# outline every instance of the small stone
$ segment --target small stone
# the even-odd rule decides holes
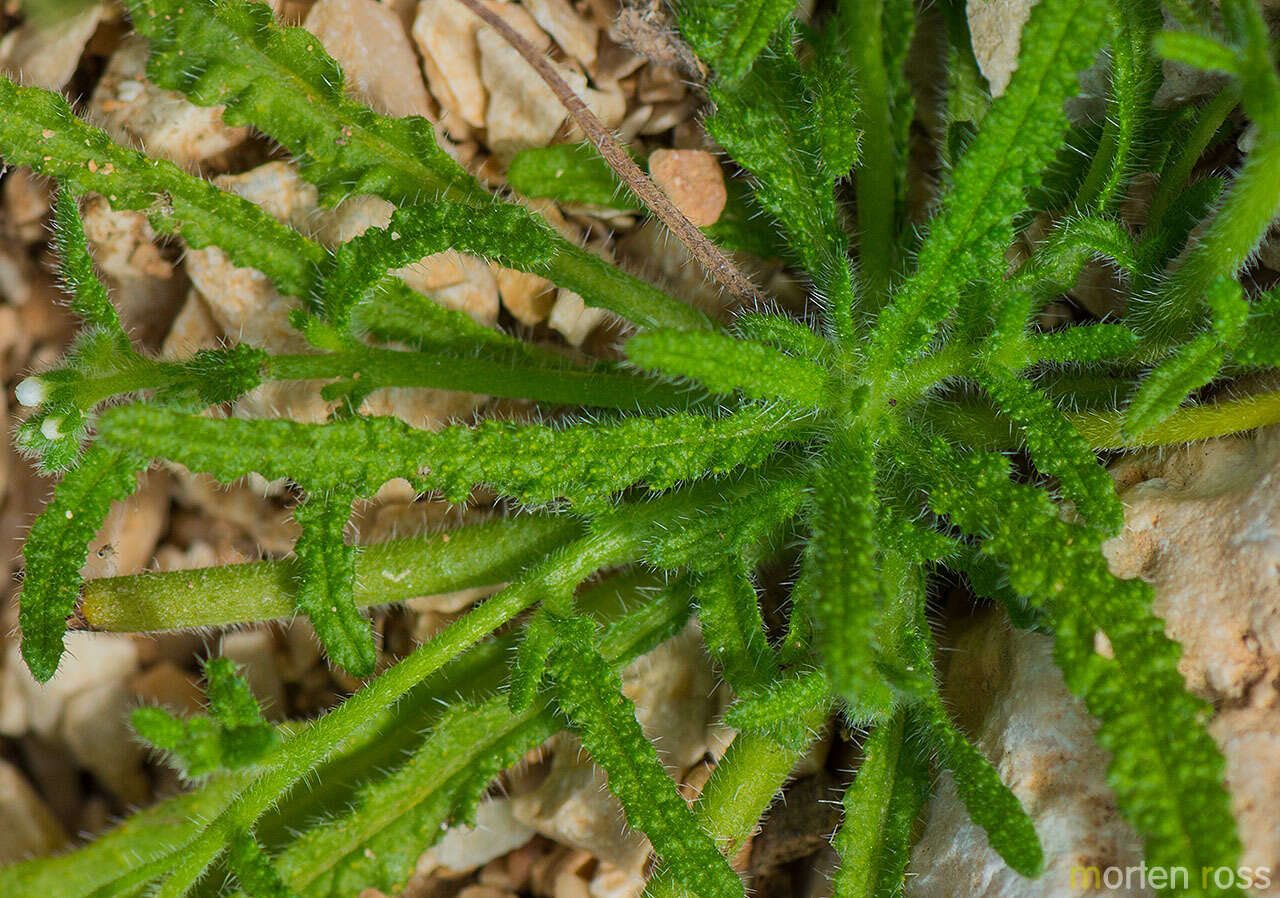
[[[130,725],[129,712],[137,704],[125,681],[114,680],[76,694],[69,699],[65,707],[60,734],[78,764],[90,772],[124,803],[137,805],[146,802],[150,795],[150,788],[142,767],[144,749],[137,739]]]
[[[204,693],[197,678],[166,659],[130,679],[129,688],[134,697],[145,704],[159,705],[168,709],[185,713],[200,713],[204,706]]]
[[[589,69],[593,67],[597,58],[598,29],[590,22],[581,17],[566,0],[523,0],[524,7],[528,9],[539,26],[548,33],[565,52]]]
[[[67,835],[52,812],[16,767],[0,759],[0,831],[4,836],[0,841],[0,866],[52,853],[67,843]]]
[[[81,54],[107,10],[107,3],[95,2],[71,16],[49,16],[25,22],[0,39],[0,70],[24,84],[54,91],[61,91],[70,80],[78,65]]]
[[[470,872],[522,846],[535,835],[534,829],[514,816],[511,800],[503,798],[496,798],[482,802],[477,809],[475,827],[453,827],[433,849],[438,864],[455,872]]]
[[[482,22],[458,0],[424,0],[419,5],[412,33],[423,59],[423,66],[432,94],[446,111],[473,128],[484,127],[487,98],[480,74],[480,56],[475,37]]]
[[[1036,0],[968,0],[966,7],[973,51],[980,71],[987,78],[992,96],[999,97],[1004,93],[1014,72],[1017,68],[1022,29],[1030,15],[1030,11]]]
[[[102,685],[127,681],[137,669],[138,649],[130,636],[72,631],[65,635],[66,650],[55,674],[47,683],[40,684],[32,677],[22,660],[16,642],[9,647],[6,658],[4,680],[13,683],[25,708],[25,721],[28,730],[46,739],[52,738],[58,730],[65,705],[73,696]]]
[[[304,26],[319,38],[327,50],[340,64],[348,80],[348,90],[362,101],[396,116],[418,115],[431,118],[431,104],[418,67],[417,58],[400,18],[390,7],[374,0],[319,0],[307,15]]]
[[[487,129],[487,144],[498,160],[505,164],[520,150],[549,145],[566,120],[567,112],[552,90],[514,48],[493,30],[481,30],[475,35],[481,58],[481,76],[489,97],[484,123]],[[567,65],[556,64],[557,71],[573,91],[596,115],[607,130],[617,127],[625,113],[625,102],[619,89],[599,90],[588,87],[585,76]],[[510,23],[539,49],[546,49],[549,39],[526,13],[515,14],[519,7],[504,5],[501,9]]]
[[[538,324],[546,320],[555,302],[556,289],[551,282],[535,274],[495,266],[494,271],[496,282],[503,306],[521,323],[530,326]]]
[[[571,345],[580,346],[597,326],[608,317],[606,310],[595,307],[586,307],[582,297],[562,287],[556,292],[555,301],[549,316],[549,322],[552,328],[560,332]]]
[[[659,149],[649,156],[649,172],[654,181],[667,195],[678,209],[697,227],[708,227],[718,220],[727,202],[727,193],[723,175],[718,162],[712,154],[701,150],[677,150]]]
[[[91,97],[89,108],[91,117],[122,144],[145,146],[149,156],[166,158],[183,167],[193,167],[242,143],[248,135],[249,128],[229,126],[222,121],[223,106],[197,106],[177,92],[161,89],[146,78],[146,66],[150,53],[148,41],[140,36],[130,35],[112,56]]]

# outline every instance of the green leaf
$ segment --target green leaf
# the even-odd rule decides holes
[[[241,888],[249,898],[291,898],[294,894],[285,884],[271,864],[269,859],[250,833],[240,833],[229,844],[227,854],[227,864]]]
[[[544,678],[549,657],[555,648],[556,632],[545,613],[537,611],[525,626],[510,679],[508,699],[510,709],[514,713],[522,712],[531,704]]]
[[[779,314],[769,314],[750,312],[740,315],[734,322],[734,332],[746,340],[768,344],[789,354],[818,363],[824,362],[830,354],[831,347],[825,340],[806,325],[792,321]]]
[[[1125,429],[1132,434],[1139,434],[1162,421],[1175,411],[1191,391],[1205,385],[1217,374],[1226,354],[1217,335],[1206,333],[1196,337],[1151,371],[1142,382],[1125,412]]]
[[[996,100],[956,170],[953,189],[948,193],[921,249],[917,269],[878,318],[871,342],[871,371],[876,378],[884,378],[923,349],[941,321],[955,308],[962,284],[1000,274],[1004,250],[1010,240],[1012,218],[1024,209],[1024,193],[1036,185],[1060,144],[1066,126],[1063,102],[1078,91],[1076,73],[1088,66],[1104,40],[1107,27],[1106,3],[1096,0],[1045,0],[1034,6],[1023,34],[1018,65],[1006,92]]]
[[[699,57],[715,71],[722,81],[730,84],[739,81],[746,73],[784,21],[794,11],[794,4],[786,0],[682,0],[677,5],[677,17],[681,30]]]
[[[267,3],[211,0],[132,0],[127,4],[134,27],[149,39],[152,53],[147,75],[159,86],[184,93],[199,106],[225,106],[224,118],[230,124],[254,124],[288,148],[308,180],[318,185],[323,200],[331,205],[351,194],[395,192],[410,198],[424,193],[457,201],[487,201],[487,193],[437,145],[428,122],[419,116],[395,118],[381,116],[346,97],[344,73],[312,34],[301,28],[278,26]]]
[[[595,762],[607,772],[609,789],[621,802],[629,824],[647,834],[661,860],[692,893],[707,898],[743,896],[743,884],[719,852],[714,841],[700,827],[664,769],[652,744],[646,739],[635,717],[634,706],[622,691],[622,681],[593,646],[594,628],[588,619],[559,619],[555,623],[560,639],[550,662],[559,704]]]
[[[491,420],[474,427],[452,427],[436,432],[421,431],[393,418],[356,418],[320,425],[280,420],[211,419],[132,404],[107,411],[99,423],[100,438],[107,444],[171,460],[229,482],[256,471],[268,479],[292,478],[309,492],[343,488],[365,497],[393,478],[404,477],[421,490],[438,489],[454,501],[463,501],[476,484],[485,484],[529,504],[545,504],[561,498],[592,505],[607,494],[641,481],[658,491],[705,473],[720,473],[764,461],[777,440],[805,432],[784,412],[750,409],[715,419],[692,415],[625,419],[613,424],[562,427],[526,426]]]
[[[344,326],[350,309],[382,281],[387,272],[415,262],[426,256],[454,249],[523,271],[543,273],[555,251],[554,234],[547,224],[522,207],[494,202],[482,207],[440,200],[428,205],[396,209],[386,227],[369,229],[338,247],[319,287],[320,306],[329,320]]]
[[[985,830],[990,845],[1012,869],[1024,876],[1036,877],[1044,870],[1044,856],[1039,839],[1029,818],[1017,798],[1002,782],[992,766],[950,721],[938,698],[927,704],[915,707],[908,717],[914,726],[922,730],[929,744],[938,754],[940,763],[952,772],[958,792],[972,820]]]
[[[737,690],[739,698],[726,712],[725,722],[737,730],[771,739],[784,748],[800,751],[811,744],[816,735],[805,714],[797,714],[797,710],[831,704],[831,690],[826,677],[820,670],[810,669],[793,675],[777,676],[770,682],[759,677],[753,689]]]
[[[808,114],[812,96],[790,43],[783,34],[736,87],[715,83],[708,88],[716,110],[705,122],[708,133],[756,180],[755,193],[761,205],[779,221],[793,255],[815,280],[818,292],[836,321],[844,321],[847,333],[853,294],[846,250],[848,242],[834,191],[834,180],[842,175],[814,162],[822,159],[821,124],[824,120]]]
[[[251,124],[284,146],[300,166],[302,174],[319,188],[322,201],[333,204],[353,194],[377,194],[398,206],[416,205],[425,198],[474,206],[477,221],[497,205],[488,191],[437,145],[430,123],[421,116],[385,117],[346,97],[343,72],[311,33],[302,28],[277,26],[268,4],[241,0],[128,0],[133,25],[150,39],[152,54],[148,75],[160,86],[181,92],[200,106],[225,106],[224,119],[231,124]],[[607,308],[643,326],[709,327],[703,314],[626,274],[558,235],[547,278],[581,296],[589,305]],[[298,296],[308,291],[285,290]]]
[[[105,288],[94,272],[78,208],[78,197],[68,189],[59,190],[55,207],[55,246],[60,262],[60,272],[72,295],[72,310],[83,319],[86,325],[111,333],[115,338],[119,351],[130,354],[131,346]]]
[[[845,793],[843,821],[832,842],[842,860],[833,879],[835,898],[885,898],[900,896],[916,822],[930,791],[929,771],[913,747],[904,743],[902,715],[897,716],[876,728],[863,746],[864,758],[854,781]]]
[[[1123,508],[1116,493],[1113,480],[1100,464],[1088,442],[1070,421],[1033,385],[1017,375],[998,371],[983,371],[977,379],[1003,412],[1012,418],[1022,432],[1033,460],[1040,470],[1058,479],[1063,492],[1076,506],[1084,518],[1109,533],[1115,533],[1123,524]]]
[[[762,684],[774,681],[780,675],[777,662],[766,636],[756,591],[747,565],[739,559],[729,559],[726,563],[698,579],[696,589],[702,633],[711,657],[720,667],[728,683],[740,695]]]
[[[128,452],[118,452],[95,446],[86,451],[77,466],[66,472],[53,497],[33,523],[23,547],[24,575],[19,621],[22,631],[22,655],[33,675],[40,683],[50,680],[57,668],[62,652],[67,619],[74,610],[83,580],[79,571],[86,561],[89,542],[104,522],[112,502],[125,499],[137,489],[137,474],[147,464]]]
[[[174,164],[116,145],[106,133],[78,119],[61,95],[35,88],[23,88],[0,75],[0,142],[7,165],[29,165],[35,172],[56,178],[70,194],[97,193],[107,198],[113,209],[134,209],[144,212],[157,231],[178,235],[192,248],[216,245],[224,249],[236,265],[263,271],[288,295],[306,295],[312,285],[317,264],[323,259],[324,251],[250,202],[185,173]]]
[[[1130,356],[1138,347],[1138,336],[1130,329],[1122,325],[1100,323],[1091,325],[1077,325],[1050,332],[1030,335],[1027,340],[1030,356],[1041,361],[1061,364],[1072,363],[1084,364]]]
[[[752,399],[781,399],[801,407],[809,408],[821,404],[825,397],[826,371],[807,360],[789,356],[764,344],[701,331],[688,332],[661,329],[641,333],[627,341],[626,352],[633,362],[643,368],[659,371],[670,376],[687,377],[697,381],[713,393],[730,394],[739,390]]]
[[[1046,495],[1032,487],[1010,483],[1008,461],[995,454],[962,455],[936,439],[925,453],[912,454],[913,464],[931,479],[930,503],[966,532],[982,535],[983,551],[999,559],[1011,587],[1045,615],[1055,634],[1055,657],[1070,689],[1084,699],[1091,714],[1099,719],[1098,743],[1112,755],[1107,778],[1125,815],[1146,842],[1147,862],[1152,865],[1234,868],[1239,851],[1229,798],[1222,781],[1224,762],[1204,725],[1211,709],[1187,692],[1178,668],[1179,646],[1165,636],[1163,624],[1150,610],[1151,590],[1143,581],[1114,579],[1101,552],[1102,534],[1064,522]],[[1096,649],[1099,634],[1104,634],[1112,649],[1106,656]],[[1197,889],[1194,894],[1237,894],[1236,890]]]
[[[1153,50],[1164,58],[1207,71],[1219,71],[1238,76],[1242,72],[1238,53],[1209,35],[1183,31],[1162,31],[1153,38]]]
[[[823,463],[816,473],[812,486],[810,523],[811,533],[805,558],[812,594],[811,611],[820,656],[833,690],[852,706],[856,715],[873,715],[887,710],[891,700],[888,687],[875,668],[876,650],[874,635],[885,597],[877,566],[874,536],[875,510],[873,449],[869,433],[841,430],[831,437]]]
[[[132,716],[133,726],[140,736],[156,748],[171,754],[174,767],[187,778],[196,779],[218,770],[237,770],[257,763],[278,741],[278,735],[272,726],[264,720],[246,681],[238,673],[233,662],[225,658],[212,658],[205,665],[210,716],[176,717],[160,708],[147,706],[136,709]]]
[[[298,608],[308,616],[332,660],[357,677],[369,676],[374,670],[376,655],[370,624],[360,615],[354,601],[354,547],[346,544],[343,534],[357,492],[336,488],[332,492],[309,494],[306,502],[294,509],[294,517],[301,527],[301,533],[294,548],[298,563],[299,580],[297,594]]]
[[[472,704],[460,702],[450,706],[433,726],[430,734],[398,768],[385,775],[374,775],[357,790],[352,806],[310,828],[282,852],[276,862],[284,880],[308,898],[344,898],[369,887],[394,892],[412,872],[421,852],[441,837],[446,826],[473,820],[478,803],[498,773],[519,761],[563,726],[550,707],[539,701],[519,713],[512,711],[507,700],[497,695]],[[596,644],[610,665],[620,668],[684,628],[690,611],[687,593],[679,589],[663,589],[635,610],[616,618]]]
[[[618,210],[639,211],[644,207],[590,144],[558,144],[554,146],[525,149],[515,155],[507,171],[507,180],[512,189],[527,197],[555,199],[561,203],[595,205]]]

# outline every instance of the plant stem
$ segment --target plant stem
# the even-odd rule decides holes
[[[163,882],[156,895],[183,895],[222,853],[232,835],[250,830],[257,819],[364,727],[366,723],[465,650],[545,596],[574,587],[597,569],[626,561],[635,550],[638,534],[624,524],[600,528],[596,532],[561,549],[521,580],[474,608],[426,644],[339,705],[319,722],[280,745],[263,763],[261,776],[214,818],[196,839],[182,848],[182,861]]]
[[[557,547],[581,535],[581,523],[572,518],[533,514],[472,525],[421,539],[399,539],[356,549],[354,598],[358,608],[500,583]],[[296,611],[297,564],[292,558],[161,573],[156,572],[87,580],[79,612],[93,630],[140,632],[242,623],[291,617]],[[216,603],[193,603],[193,596],[216,596]]]
[[[1159,184],[1148,211],[1146,231],[1151,234],[1158,228],[1164,215],[1187,181],[1196,163],[1220,128],[1229,113],[1239,103],[1241,92],[1239,84],[1233,81],[1201,109],[1191,132],[1182,144],[1181,152],[1161,172]]]
[[[1161,423],[1137,435],[1125,433],[1123,412],[1109,410],[1085,411],[1067,411],[1063,413],[1081,432],[1096,451],[1151,448],[1227,436],[1261,427],[1280,423],[1280,391],[1272,391],[1234,400],[1180,408]],[[976,401],[950,400],[944,404],[931,404],[925,408],[922,423],[969,445],[1004,450],[1017,450],[1021,445],[1021,440],[1008,421],[990,406]]]
[[[362,386],[385,387],[416,387],[461,391],[508,398],[525,398],[546,403],[628,409],[663,407],[686,408],[699,397],[689,389],[627,372],[571,367],[533,366],[525,362],[369,348],[361,348],[347,352],[274,356],[268,364],[268,380],[297,380],[347,378],[362,378]]]

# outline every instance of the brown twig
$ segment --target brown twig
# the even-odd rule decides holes
[[[491,27],[529,63],[555,95],[607,163],[640,200],[688,249],[722,286],[741,297],[761,301],[764,297],[739,268],[687,218],[655,184],[644,174],[618,142],[560,75],[549,60],[500,16],[476,0],[460,0],[464,5]]]

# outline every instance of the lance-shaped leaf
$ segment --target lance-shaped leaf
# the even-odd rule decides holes
[[[542,272],[553,255],[555,235],[546,224],[523,207],[492,202],[478,214],[475,206],[443,200],[424,206],[413,206],[396,210],[385,228],[372,228],[338,247],[319,287],[320,306],[331,322],[344,325],[352,306],[379,284],[388,272],[432,255],[453,249],[524,271]]]
[[[940,322],[954,309],[962,284],[996,275],[1011,234],[1011,221],[1024,207],[1024,193],[1035,184],[1057,150],[1066,125],[1063,102],[1078,91],[1076,73],[1087,67],[1103,42],[1107,24],[1106,3],[1093,0],[1045,0],[1034,7],[1023,33],[1018,65],[1007,90],[995,103],[956,169],[954,182],[920,252],[917,270],[881,314],[872,337],[871,362],[873,376],[883,378],[925,347]]]
[[[241,832],[233,838],[228,848],[226,862],[242,890],[251,898],[294,898],[295,894],[287,886],[271,864],[270,860],[251,833]]]
[[[549,657],[554,648],[557,635],[554,627],[545,612],[539,611],[525,625],[510,678],[508,700],[512,712],[517,713],[525,710],[531,704],[544,677]]]
[[[821,363],[830,355],[831,346],[808,326],[790,320],[780,315],[750,312],[741,315],[734,321],[733,328],[735,333],[747,340],[770,345],[792,355]]]
[[[343,534],[357,492],[338,488],[330,492],[309,495],[303,504],[294,509],[293,516],[302,529],[294,549],[298,564],[297,605],[312,622],[331,659],[355,676],[367,676],[373,672],[376,656],[371,628],[356,608],[353,595],[354,577],[354,548],[345,542]]]
[[[277,732],[264,718],[246,682],[229,659],[218,656],[205,663],[209,716],[174,717],[159,707],[139,707],[132,715],[133,726],[140,736],[156,748],[170,753],[177,769],[187,778],[198,778],[220,769],[235,770],[255,763],[278,741]]]
[[[512,160],[506,174],[510,188],[527,197],[555,199],[565,204],[587,204],[628,211],[637,211],[643,208],[641,203],[594,148],[588,144],[569,143],[521,150]]]
[[[1027,342],[1030,356],[1041,361],[1059,363],[1086,363],[1127,357],[1138,348],[1138,337],[1132,330],[1122,325],[1101,323],[1090,325],[1077,325],[1046,333],[1029,335]]]
[[[811,99],[801,66],[784,34],[736,86],[714,85],[709,89],[717,111],[705,121],[707,130],[756,181],[755,196],[783,227],[790,250],[814,279],[836,322],[845,322],[837,328],[847,333],[853,295],[846,251],[848,241],[834,193],[834,181],[845,172],[814,162],[822,160],[821,129],[836,116],[842,105],[836,102],[828,115],[816,118],[809,114]],[[831,161],[833,167],[843,165],[842,150]]]
[[[1241,60],[1237,51],[1226,46],[1210,35],[1186,31],[1162,31],[1153,38],[1153,50],[1164,58],[1180,62],[1186,65],[1207,71],[1218,71],[1239,76],[1241,69]]]
[[[739,699],[726,711],[726,723],[744,732],[767,737],[786,748],[799,751],[809,745],[817,735],[809,724],[809,717],[797,713],[797,709],[830,705],[832,698],[831,690],[826,677],[820,670],[808,669],[796,674],[775,678],[771,683],[760,678],[752,689],[738,691]]]
[[[1222,277],[1214,284],[1204,299],[1210,313],[1211,330],[1198,335],[1182,346],[1148,374],[1139,386],[1125,414],[1125,429],[1131,433],[1138,434],[1161,422],[1177,408],[1190,392],[1206,384],[1216,376],[1227,354],[1240,340],[1250,313],[1250,306],[1239,283],[1230,277]]]
[[[476,484],[488,484],[505,494],[536,505],[559,499],[590,503],[611,492],[642,481],[655,490],[666,489],[688,478],[761,463],[780,439],[806,432],[784,413],[752,409],[715,419],[692,415],[624,419],[616,423],[558,428],[487,421],[475,427],[452,427],[436,432],[421,431],[393,418],[357,418],[319,425],[280,420],[211,419],[132,404],[107,411],[100,421],[100,439],[107,443],[171,460],[229,482],[256,471],[269,479],[292,477],[306,490],[345,488],[365,497],[389,480],[403,476],[421,489],[439,489],[456,502],[465,499]]]
[[[647,834],[661,860],[692,893],[707,898],[730,898],[743,896],[743,884],[716,847],[714,840],[702,830],[662,765],[652,744],[646,739],[635,716],[635,708],[623,692],[621,680],[594,646],[594,625],[582,618],[556,620],[559,642],[551,661],[558,703],[593,759],[607,772],[609,789],[623,805],[629,824]]]
[[[877,898],[900,895],[916,822],[930,791],[928,768],[919,756],[916,747],[905,743],[903,719],[901,713],[875,729],[863,746],[864,758],[855,778],[843,797],[844,817],[832,843],[840,857],[840,866],[833,878],[834,898]]]
[[[85,562],[89,543],[103,523],[113,501],[126,499],[137,488],[137,474],[147,463],[133,454],[94,446],[85,452],[78,465],[67,472],[55,491],[54,496],[32,525],[23,548],[25,573],[20,608],[23,657],[36,680],[44,682],[54,675],[62,653],[67,617],[73,612],[83,580],[79,571]]]
[[[734,83],[743,77],[783,22],[794,11],[794,6],[785,0],[729,0],[723,3],[712,0],[682,0],[676,5],[678,21],[682,32],[700,59],[712,68],[723,82]]]
[[[806,360],[787,355],[764,344],[701,331],[678,331],[661,329],[641,333],[627,341],[626,350],[632,361],[641,367],[678,377],[687,377],[697,381],[712,392],[726,394],[739,390],[747,396],[757,399],[780,399],[805,408],[817,406],[824,400],[825,370]]]
[[[110,332],[115,336],[121,351],[128,352],[131,348],[116,311],[108,297],[106,289],[93,270],[93,261],[89,253],[75,193],[64,188],[58,192],[55,221],[55,246],[60,263],[59,271],[72,294],[72,310],[84,320],[85,324]]]
[[[322,201],[333,204],[353,194],[376,194],[401,207],[439,198],[473,206],[478,219],[496,206],[492,195],[436,144],[430,122],[419,116],[385,117],[347,97],[342,70],[311,33],[302,28],[278,26],[267,3],[225,0],[131,0],[128,4],[134,26],[151,40],[152,57],[147,71],[158,85],[181,92],[201,106],[225,106],[224,119],[233,124],[250,123],[283,145],[298,163],[304,176],[318,186]],[[607,308],[643,326],[709,327],[707,316],[621,271],[558,235],[547,277],[583,297],[589,305]]]
[[[480,799],[500,771],[514,765],[563,726],[550,705],[539,700],[521,712],[513,712],[505,698],[496,696],[470,703],[461,701],[449,707],[434,725],[430,734],[397,769],[360,786],[350,807],[311,828],[281,852],[275,864],[283,879],[307,898],[342,898],[370,887],[392,892],[411,874],[423,849],[437,841],[448,826],[475,821]],[[642,606],[612,621],[598,639],[598,650],[611,666],[619,669],[679,631],[689,621],[690,605],[687,589],[679,585],[648,596]],[[584,609],[590,609],[594,598],[589,591],[581,597]],[[627,581],[618,588],[628,590]]]
[[[811,591],[811,613],[823,665],[834,691],[852,706],[856,715],[873,715],[887,709],[891,701],[888,686],[876,670],[875,630],[885,600],[876,558],[875,527],[874,460],[870,435],[864,431],[841,430],[831,437],[824,460],[813,479],[809,521],[811,532],[806,554],[807,578]]]
[[[952,772],[957,790],[972,820],[985,830],[990,845],[1012,869],[1026,877],[1036,877],[1044,868],[1043,850],[1032,823],[1017,798],[1001,780],[993,767],[951,722],[938,697],[933,700],[913,708],[908,718],[913,726],[921,731],[931,748],[938,753],[939,762]]]
[[[1109,532],[1115,532],[1123,523],[1123,510],[1110,475],[1098,462],[1092,448],[1071,422],[1066,419],[1038,389],[1021,377],[1005,371],[984,371],[979,374],[979,381],[1003,412],[1013,419],[1024,436],[1033,461],[1044,472],[1058,479],[1064,494],[1074,503],[1085,519]]]
[[[773,682],[780,675],[777,662],[766,636],[756,591],[747,565],[739,559],[729,559],[726,563],[698,579],[696,592],[703,636],[712,658],[720,667],[727,681],[740,696],[759,685]]]
[[[1223,760],[1204,726],[1210,708],[1187,692],[1178,668],[1179,646],[1165,636],[1162,622],[1150,612],[1151,589],[1140,580],[1118,580],[1111,575],[1101,551],[1102,534],[1063,521],[1048,496],[1033,487],[1010,483],[1008,461],[995,454],[962,455],[936,439],[927,451],[911,455],[912,462],[931,479],[930,504],[967,532],[982,536],[984,551],[996,557],[1006,570],[1010,586],[1044,613],[1055,634],[1055,657],[1069,685],[1099,721],[1098,742],[1112,754],[1108,777],[1123,813],[1145,839],[1148,863],[1233,868],[1240,849],[1223,780]],[[1193,894],[1235,894],[1234,890],[1193,884]],[[1105,635],[1111,648],[1105,655],[1097,650],[1099,633]]]
[[[190,247],[216,245],[226,250],[237,265],[254,268],[267,274],[286,294],[305,295],[312,286],[316,266],[323,258],[323,250],[245,199],[223,191],[164,160],[150,158],[113,142],[107,133],[78,119],[61,95],[35,88],[22,88],[0,74],[0,139],[7,165],[28,165],[38,172],[55,178],[74,194],[94,192],[107,198],[113,209],[136,209],[145,213],[158,231],[180,235]]]

